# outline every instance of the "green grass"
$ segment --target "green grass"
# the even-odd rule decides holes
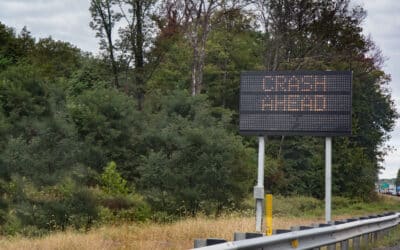
[[[379,213],[400,211],[400,200],[398,200],[382,196],[377,199],[377,200],[369,202],[365,202],[358,200],[354,200],[347,198],[339,197],[335,197],[332,204],[333,210],[333,215],[347,214],[351,215],[368,214],[375,214]]]
[[[388,247],[395,247],[395,246],[399,247],[400,245],[400,226],[397,226],[397,227],[390,231],[388,236],[386,236],[382,239],[377,241],[367,248],[364,250],[375,250],[384,249]]]
[[[361,200],[342,197],[332,197],[332,215],[335,216],[345,215],[350,216],[354,216],[369,215],[395,211],[400,211],[400,200],[393,199],[385,196],[380,196],[375,201],[367,202]],[[320,200],[315,198],[303,196],[295,196],[285,197],[277,195],[278,196],[273,196],[273,216],[284,217],[324,217],[325,204],[324,200]],[[246,202],[245,207],[249,210],[254,211],[254,198],[249,198]]]
[[[246,202],[242,211],[224,211],[223,215],[212,218],[207,215],[183,218],[170,223],[155,223],[151,221],[141,223],[129,222],[124,222],[96,227],[87,232],[79,232],[72,229],[65,232],[57,232],[42,237],[30,238],[19,235],[7,238],[0,238],[0,249],[86,249],[90,250],[107,249],[131,249],[133,245],[135,249],[188,249],[193,247],[193,238],[221,238],[232,240],[233,232],[252,232],[255,226],[254,215],[254,199],[250,197]],[[285,197],[281,196],[274,196],[273,201],[274,217],[273,222],[274,228],[288,229],[292,226],[301,225],[307,225],[324,221],[324,201],[308,197],[300,196]],[[341,197],[333,197],[333,214],[348,218],[361,215],[376,214],[388,211],[400,211],[400,200],[381,198],[373,202],[364,202]],[[375,249],[382,246],[392,246],[400,241],[400,229],[398,228],[387,237],[374,245]]]

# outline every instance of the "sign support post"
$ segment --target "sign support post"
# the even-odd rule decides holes
[[[332,168],[331,164],[332,160],[332,138],[330,137],[326,137],[325,140],[325,220],[328,224],[331,220],[331,203],[332,183]]]
[[[264,136],[268,135],[281,136],[286,135],[321,136],[325,137],[325,222],[331,222],[332,184],[332,136],[349,136],[352,132],[352,71],[248,71],[241,73],[240,88],[240,99],[239,108],[240,112],[239,125],[240,135],[255,135],[259,137],[258,167],[258,181],[254,189],[254,197],[256,201],[256,231],[262,232],[264,189]]]
[[[259,136],[259,141],[258,162],[258,175],[257,184],[254,188],[254,197],[256,200],[256,231],[258,232],[262,232],[262,223],[263,214],[264,192],[264,161],[265,145],[264,136]]]

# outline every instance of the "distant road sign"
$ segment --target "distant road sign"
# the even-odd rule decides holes
[[[255,71],[251,72],[243,72],[241,76],[240,99],[240,133],[248,135],[307,135],[328,136],[351,135],[352,80],[352,72],[348,71]]]

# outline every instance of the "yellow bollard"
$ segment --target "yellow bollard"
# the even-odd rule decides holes
[[[267,236],[271,236],[272,234],[272,194],[267,194],[265,198],[266,223],[266,234]]]

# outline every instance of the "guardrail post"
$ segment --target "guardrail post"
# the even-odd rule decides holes
[[[384,238],[388,235],[387,234],[388,230],[386,229],[385,229],[381,231],[381,237]]]
[[[349,240],[343,240],[345,241],[341,241],[340,244],[340,249],[343,250],[348,250],[349,248]],[[336,224],[340,224],[356,221],[359,219],[353,218],[350,219],[348,219],[344,221],[336,222],[334,223]]]
[[[340,249],[343,250],[348,250],[348,248],[349,244],[347,243],[349,243],[348,240],[344,240],[346,241],[341,241],[340,244]]]
[[[336,250],[336,243],[332,243],[334,244],[327,245],[327,250]],[[338,224],[342,224],[344,222],[339,221],[335,222],[329,221],[329,223],[327,223],[331,226],[332,225]]]
[[[383,233],[382,237],[383,235],[383,238],[387,237],[389,233],[389,229],[385,229],[381,232]]]
[[[353,243],[353,249],[355,250],[359,250],[360,248],[360,237],[358,236],[356,237],[355,237],[352,239]]]
[[[332,250],[336,249],[336,244],[329,244],[331,245],[327,245],[327,250]],[[319,224],[318,223],[318,227],[327,227],[332,225],[332,223],[330,222],[327,224],[323,224],[325,223]]]
[[[382,239],[382,231],[376,231],[376,233],[377,237],[376,235],[377,241]]]
[[[311,224],[311,227],[316,228],[320,227],[319,226],[319,224]],[[312,248],[311,250],[320,250],[320,247],[314,247],[316,248]]]
[[[372,242],[376,242],[378,239],[378,232],[373,232],[371,236]]]
[[[344,240],[340,242],[340,249],[343,250],[348,250],[349,246],[349,240]],[[350,221],[342,221],[338,222],[335,222],[335,224],[341,224],[349,222]]]
[[[361,246],[364,247],[368,246],[369,242],[369,234],[363,234],[361,237]]]
[[[297,248],[299,244],[299,243],[298,239],[295,239],[291,241],[291,244],[292,248]],[[292,226],[291,229],[292,233],[294,231],[298,231],[302,230],[303,226]]]
[[[374,237],[373,235],[374,241],[377,241],[383,238],[385,235],[386,230],[379,230],[381,231],[377,231],[373,233]],[[376,218],[381,217],[383,216],[377,215],[372,215],[367,217],[368,218]],[[390,213],[385,214],[388,215],[390,215]]]
[[[383,237],[388,237],[390,232],[391,228],[390,228],[383,230]]]
[[[327,249],[330,250],[336,250],[336,244],[334,243],[335,244],[331,244],[327,246]]]

